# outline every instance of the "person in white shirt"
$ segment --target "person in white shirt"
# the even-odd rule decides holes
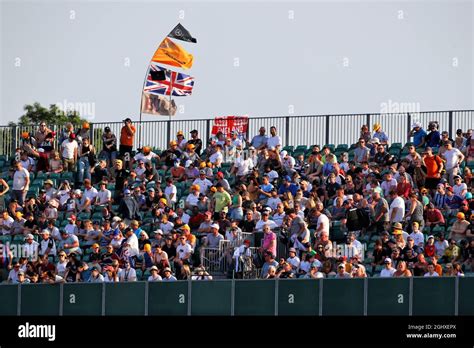
[[[244,240],[243,244],[240,246],[235,248],[233,255],[233,257],[235,261],[235,272],[242,272],[242,271],[241,267],[244,260],[243,258],[249,258],[253,255],[252,254],[250,247],[250,240]]]
[[[40,244],[39,249],[39,255],[56,255],[56,245],[53,238],[50,237],[50,231],[46,229],[45,228],[42,232],[42,239],[39,244]]]
[[[60,251],[58,255],[59,260],[58,261],[56,265],[57,275],[64,277],[64,276],[66,272],[66,268],[68,261],[66,254],[64,251]]]
[[[455,185],[453,187],[453,193],[457,196],[461,197],[463,199],[465,198],[468,188],[466,184],[462,182],[462,178],[458,175],[454,177],[454,181]]]
[[[163,271],[164,275],[165,275],[162,279],[162,281],[174,281],[178,280],[172,275],[171,270],[170,268],[166,267]]]
[[[94,203],[98,194],[98,191],[91,185],[91,181],[89,179],[85,179],[84,181],[84,185],[85,189],[82,195],[81,204],[79,211],[85,211],[90,212],[91,208],[91,207]]]
[[[5,235],[10,234],[10,231],[13,224],[14,220],[9,214],[7,210],[4,210],[2,213],[2,217],[0,220],[0,226],[1,230],[0,230],[2,235]]]
[[[444,143],[445,151],[439,156],[446,160],[445,167],[449,183],[452,187],[454,184],[454,177],[458,175],[460,163],[464,160],[465,156],[457,148],[453,148],[452,142],[448,140]]]
[[[28,234],[25,239],[25,243],[22,246],[23,252],[24,257],[28,258],[28,260],[36,260],[38,256],[39,248],[39,243],[35,241],[33,236],[32,234]]]
[[[150,269],[150,273],[152,274],[148,277],[148,281],[150,282],[161,281],[162,279],[163,278],[159,275],[159,271],[157,267],[158,266],[153,266]]]
[[[91,270],[91,274],[89,279],[88,280],[89,283],[103,283],[104,281],[104,276],[101,274],[100,273],[98,268],[96,267],[92,267]]]
[[[242,154],[241,151],[236,151],[236,158],[233,165],[234,171],[237,177],[242,177],[247,175],[250,174],[251,169],[253,169],[254,165],[252,159],[245,154]]]
[[[390,222],[394,223],[395,222],[402,222],[405,215],[405,202],[402,197],[398,196],[396,190],[392,190],[391,192],[390,190],[390,196],[392,200],[391,205],[390,203],[389,214]]]
[[[176,213],[178,217],[181,217],[182,222],[185,224],[189,224],[190,219],[190,215],[185,212],[183,208],[181,208],[181,207],[177,209]]]
[[[278,228],[278,226],[274,221],[270,220],[269,219],[269,212],[267,211],[263,211],[261,215],[261,219],[256,223],[255,230],[262,232],[265,225],[267,225],[269,226],[271,230]]]
[[[300,265],[300,260],[298,256],[297,257],[297,252],[295,248],[290,248],[289,251],[289,256],[286,261],[290,264],[294,272],[295,270],[295,273],[298,269]]]
[[[389,197],[390,193],[392,190],[396,190],[397,186],[397,182],[396,179],[394,179],[391,173],[387,173],[386,175],[385,173],[385,179],[381,184],[381,188],[383,191],[384,197]]]
[[[271,197],[268,198],[266,204],[269,207],[273,210],[277,209],[278,204],[281,203],[281,200],[279,196],[278,197],[278,192],[275,188],[271,190]]]
[[[424,277],[438,277],[439,275],[435,270],[435,268],[433,264],[431,263],[429,263],[427,267],[428,273],[427,271],[424,275]]]
[[[13,175],[13,183],[12,190],[11,199],[16,199],[21,207],[24,204],[29,187],[30,181],[30,176],[29,171],[22,167],[21,162],[15,162],[14,167],[15,167],[15,171]]]
[[[276,209],[273,214],[272,217],[272,219],[276,224],[280,228],[283,223],[283,221],[286,215],[285,213],[283,204],[280,202],[279,204],[278,202]]]
[[[212,154],[209,158],[209,162],[213,164],[216,167],[220,167],[221,164],[224,158],[222,152],[222,145],[219,145],[219,144],[215,146],[216,152]]]
[[[170,203],[174,205],[177,201],[177,187],[173,184],[173,180],[170,178],[169,178],[166,180],[167,184],[164,191],[165,196]]]
[[[412,231],[409,236],[413,238],[414,242],[414,244],[422,248],[423,248],[424,244],[424,234],[419,230],[419,226],[418,222],[413,222],[412,227]]]
[[[174,260],[174,262],[176,269],[177,274],[179,274],[181,270],[181,268],[184,264],[189,263],[193,250],[192,246],[187,242],[187,238],[183,233],[179,238],[179,244],[176,248],[176,257]]]
[[[63,166],[64,170],[70,171],[74,171],[77,159],[79,146],[75,138],[76,137],[74,133],[71,133],[68,139],[64,140],[61,145],[61,151],[63,162]]]
[[[211,181],[210,180],[206,178],[206,171],[204,170],[200,170],[200,174],[198,179],[197,177],[193,182],[192,184],[194,185],[198,185],[200,189],[199,192],[205,194],[206,194],[209,188],[213,185]]]
[[[436,237],[435,244],[434,242],[436,253],[439,259],[440,258],[444,255],[445,249],[449,247],[449,243],[448,242],[445,238],[443,232],[440,232]],[[434,236],[430,236],[428,238],[432,237]]]
[[[381,277],[393,277],[393,275],[396,271],[395,268],[392,267],[392,260],[389,258],[385,258],[384,262],[385,266],[385,268],[381,271],[380,276]]]
[[[97,194],[96,199],[95,205],[100,206],[104,206],[108,205],[111,201],[111,191],[107,189],[107,186],[105,182],[101,182],[99,186],[100,186],[100,189]]]
[[[122,244],[124,248],[124,252],[125,250],[128,257],[133,257],[138,255],[140,251],[139,250],[138,238],[137,237],[132,228],[128,227],[125,232],[127,233],[125,235],[127,239],[124,244]]]
[[[15,263],[13,267],[10,271],[7,278],[7,282],[10,283],[17,283],[18,281],[18,272],[20,272],[20,265],[17,261],[17,263]]]
[[[315,212],[314,213],[317,218],[318,216],[315,233],[318,239],[319,237],[320,239],[321,234],[325,234],[329,235],[329,228],[330,226],[329,219],[326,215],[322,213],[323,209],[323,204],[321,203],[317,203]]]
[[[280,149],[282,145],[282,141],[281,137],[277,135],[277,130],[275,126],[273,126],[270,128],[270,132],[272,136],[267,139],[267,148],[274,151]]]
[[[237,149],[240,150],[243,148],[243,143],[242,141],[238,136],[237,132],[234,130],[233,129],[230,133],[232,145],[233,146]]]
[[[132,282],[137,281],[137,278],[135,269],[131,267],[129,260],[125,260],[124,263],[124,268],[119,270],[118,275],[119,281],[124,282]]]

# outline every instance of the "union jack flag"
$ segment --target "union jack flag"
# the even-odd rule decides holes
[[[151,63],[148,73],[146,83],[144,88],[144,92],[152,94],[165,95],[180,96],[184,96],[191,95],[194,84],[194,77],[166,69],[154,63]],[[164,79],[156,77],[162,75],[158,72],[164,72],[164,78]]]

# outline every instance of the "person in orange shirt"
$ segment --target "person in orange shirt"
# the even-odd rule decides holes
[[[120,145],[119,150],[120,154],[122,157],[126,156],[127,152],[129,156],[130,156],[133,149],[134,137],[136,132],[136,128],[132,124],[132,122],[130,118],[126,118],[124,121],[123,119],[124,125],[121,130],[120,139]]]
[[[422,164],[424,164],[426,168],[427,173],[425,183],[425,187],[433,192],[436,188],[440,181],[441,177],[441,173],[444,167],[443,160],[437,155],[433,155],[431,147],[427,147],[423,153],[422,158]]]

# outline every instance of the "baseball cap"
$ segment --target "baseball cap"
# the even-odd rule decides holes
[[[296,253],[296,249],[292,247],[293,248],[289,248],[289,252],[293,252]]]
[[[214,228],[219,229],[220,228],[218,224],[216,223],[214,223],[210,225],[210,228]]]
[[[199,173],[202,174],[206,174],[206,171],[204,170],[200,170]]]
[[[420,122],[416,122],[412,124],[412,128],[421,128],[421,123]]]
[[[31,234],[27,234],[27,237],[26,235],[25,240],[34,239],[33,235]]]
[[[192,134],[193,133],[197,133],[199,132],[195,129],[189,132]]]
[[[131,193],[131,191],[129,189],[125,189],[124,192],[125,195],[130,195]]]
[[[384,261],[384,263],[392,263],[392,260],[389,258],[385,258]]]

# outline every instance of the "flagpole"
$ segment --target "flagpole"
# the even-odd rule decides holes
[[[139,126],[138,141],[139,147],[137,148],[141,148],[142,146],[141,142],[142,124],[142,117],[143,99],[144,90],[148,76],[149,71],[150,67],[151,64],[149,64],[147,68],[146,73],[143,84],[142,88],[141,97],[140,95],[141,100],[140,105],[139,122]]]

